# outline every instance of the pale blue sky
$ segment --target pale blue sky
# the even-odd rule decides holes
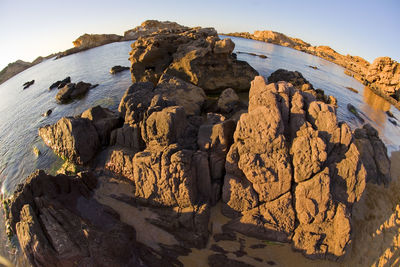
[[[72,41],[84,33],[114,33],[119,34],[138,25],[146,19],[171,20],[189,26],[212,26],[220,32],[270,30],[281,32],[293,37],[297,37],[314,45],[329,45],[340,53],[360,56],[370,61],[379,56],[389,56],[400,62],[400,0],[330,1],[289,1],[285,0],[265,1],[254,0],[244,1],[225,0],[179,1],[168,1],[154,0],[150,1],[116,0],[111,1],[95,0],[86,1],[82,0],[58,1],[54,0],[0,0],[0,70],[10,62],[20,59],[27,61],[72,47]]]

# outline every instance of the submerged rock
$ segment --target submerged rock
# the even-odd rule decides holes
[[[129,67],[122,66],[118,65],[115,66],[114,66],[110,69],[110,73],[113,74],[115,74],[121,72],[125,70],[129,70]]]
[[[34,84],[35,80],[33,80],[31,81],[25,82],[23,85],[23,90],[24,90],[28,88],[32,85]]]
[[[236,60],[231,54],[235,44],[230,40],[219,40],[216,31],[211,28],[193,28],[180,32],[162,32],[158,34],[139,38],[132,46],[133,49],[130,53],[132,80],[134,82],[151,82],[156,85],[163,72],[198,86],[208,92],[220,91],[230,87],[238,91],[248,90],[251,81],[257,73],[252,67],[245,62]]]
[[[228,228],[254,237],[283,242],[291,242],[294,248],[310,258],[325,258],[335,260],[344,256],[351,239],[351,225],[350,221],[352,204],[360,199],[364,189],[366,173],[359,153],[353,141],[350,129],[346,124],[337,122],[334,108],[324,103],[313,101],[307,103],[305,92],[297,90],[285,82],[266,84],[262,77],[256,77],[252,84],[249,97],[249,111],[241,116],[234,135],[234,142],[229,151],[226,161],[226,173],[223,190],[223,213],[233,219],[227,224]]]

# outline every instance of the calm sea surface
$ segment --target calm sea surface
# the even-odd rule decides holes
[[[54,123],[64,116],[71,116],[79,114],[90,107],[98,104],[113,110],[117,110],[120,99],[131,82],[129,70],[115,75],[109,73],[110,68],[115,65],[129,66],[128,54],[132,41],[109,44],[56,60],[50,59],[26,70],[0,85],[0,180],[2,193],[13,192],[16,185],[22,182],[35,169],[55,170],[62,163],[50,149],[46,147],[37,133],[39,127]],[[385,112],[389,110],[400,120],[400,112],[383,99],[373,94],[370,90],[354,79],[344,74],[343,68],[323,59],[288,48],[257,41],[231,37],[236,44],[235,51],[249,52],[267,55],[267,59],[257,57],[245,54],[238,54],[238,59],[247,61],[251,65],[264,77],[268,77],[271,73],[280,68],[299,72],[317,88],[323,89],[326,94],[336,96],[339,106],[337,112],[339,120],[347,122],[353,129],[362,125],[346,107],[348,103],[353,104],[359,111],[363,118],[377,128],[390,153],[400,149],[400,127],[390,123]],[[72,82],[84,81],[100,85],[92,90],[83,98],[66,105],[58,105],[55,100],[57,89],[49,91],[48,87],[54,82],[65,78],[70,75]],[[35,83],[26,90],[22,90],[22,84],[33,79]],[[49,109],[53,109],[53,113],[47,118],[40,115]],[[4,241],[3,228],[0,224],[0,243]],[[37,158],[33,152],[35,146],[42,152]],[[344,87],[351,87],[359,91],[357,95]],[[4,254],[4,246],[0,244],[0,254]],[[317,70],[310,68],[309,65],[316,66]]]

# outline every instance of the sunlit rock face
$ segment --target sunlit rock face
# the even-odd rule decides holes
[[[235,44],[229,39],[220,40],[216,31],[212,28],[190,28],[183,31],[162,31],[154,35],[139,38],[132,46],[132,50],[130,53],[132,80],[134,82],[151,82],[156,85],[162,75],[165,73],[176,77],[200,87],[207,92],[219,92],[229,87],[239,91],[247,91],[250,85],[250,81],[258,74],[249,64],[243,61],[236,60],[232,53]]]
[[[352,134],[347,124],[337,122],[335,108],[331,105],[319,102],[305,92],[296,89],[286,82],[267,84],[263,78],[259,76],[252,81],[249,97],[249,112],[241,116],[234,134],[234,142],[230,149],[226,159],[226,174],[223,189],[223,213],[233,219],[227,225],[230,229],[255,237],[284,242],[291,242],[294,248],[301,251],[309,258],[324,258],[336,260],[344,255],[351,241],[351,212],[353,203],[359,200],[365,188],[366,172],[359,153],[353,142]]]

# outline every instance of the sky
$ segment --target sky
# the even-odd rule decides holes
[[[219,33],[246,31],[251,33],[257,30],[271,30],[281,32],[291,37],[296,37],[315,45],[328,45],[340,53],[363,57],[371,62],[377,57],[388,56],[400,62],[400,0],[394,0],[345,0],[326,1],[308,0],[300,1],[276,0],[272,1],[250,0],[246,1],[208,0],[195,1],[171,0],[132,1],[124,0],[77,0],[62,1],[56,0],[0,0],[0,71],[9,63],[18,60],[31,61],[38,57],[65,50],[72,47],[72,41],[84,33],[114,33],[122,35],[124,31],[134,28],[147,19],[151,19],[175,21],[186,26],[214,27]]]

